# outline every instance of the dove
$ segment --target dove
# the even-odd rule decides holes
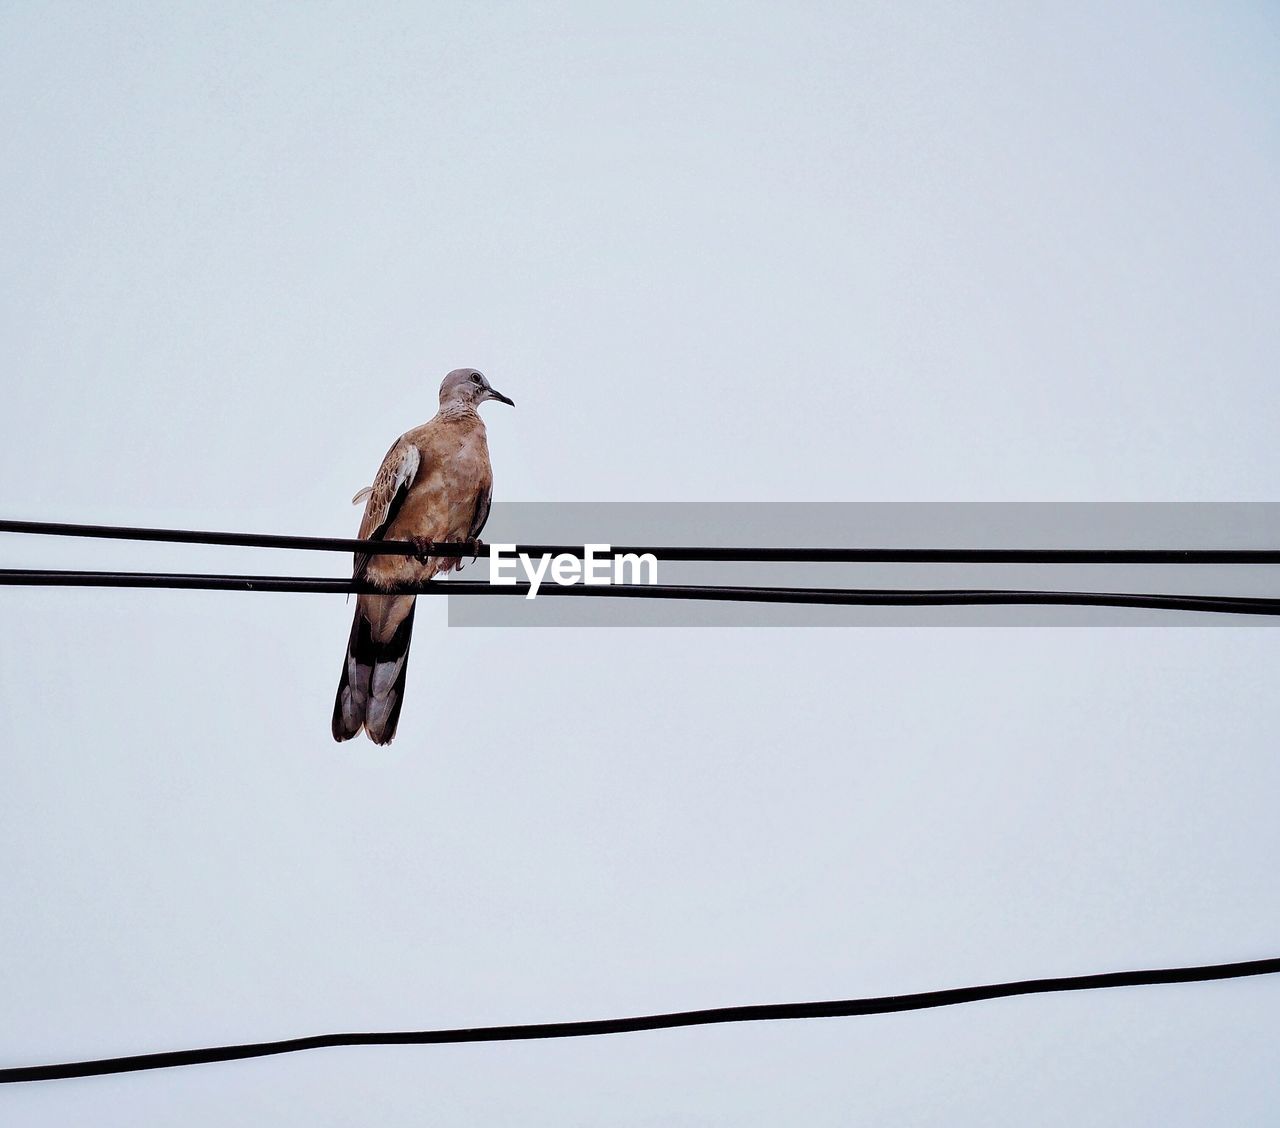
[[[366,502],[359,539],[411,541],[419,548],[418,556],[357,554],[352,575],[384,590],[420,584],[461,567],[461,558],[431,556],[432,542],[466,542],[479,553],[479,537],[491,509],[492,475],[485,427],[477,408],[491,399],[513,406],[514,401],[494,389],[484,375],[472,367],[451,370],[441,383],[438,412],[430,421],[402,435],[389,449],[371,486],[358,492],[352,503]],[[350,740],[363,729],[373,743],[384,746],[394,738],[402,708],[416,599],[412,594],[359,594],[332,715],[332,733],[336,741]]]

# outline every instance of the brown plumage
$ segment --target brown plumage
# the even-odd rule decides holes
[[[485,428],[476,408],[490,398],[511,404],[511,400],[492,389],[483,374],[472,368],[450,371],[440,388],[440,411],[431,421],[404,434],[389,450],[372,485],[355,496],[354,502],[368,497],[358,536],[362,539],[456,542],[478,539],[489,513],[492,479]],[[338,742],[352,738],[363,728],[376,744],[387,744],[394,738],[402,705],[416,596],[360,594],[357,603],[332,717],[332,734]],[[357,555],[353,574],[387,590],[403,584],[420,584],[460,566],[457,558],[390,555]]]

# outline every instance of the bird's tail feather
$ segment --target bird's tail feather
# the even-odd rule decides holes
[[[336,697],[332,721],[332,733],[336,741],[350,740],[364,728],[372,741],[383,746],[394,738],[403,701],[415,605],[410,608],[388,642],[380,643],[374,639],[371,625],[362,608],[357,606]]]

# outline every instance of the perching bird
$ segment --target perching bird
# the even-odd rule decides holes
[[[492,476],[484,425],[476,408],[487,399],[514,405],[514,401],[494,390],[482,373],[470,367],[452,370],[441,383],[439,413],[427,423],[404,434],[388,451],[372,485],[353,497],[353,504],[367,497],[359,538],[414,541],[421,556],[357,554],[353,576],[383,588],[422,583],[461,566],[460,558],[429,556],[430,542],[476,542],[489,514]],[[363,727],[371,740],[382,746],[394,738],[402,705],[416,596],[359,594],[332,718],[332,734],[338,742],[353,738]]]

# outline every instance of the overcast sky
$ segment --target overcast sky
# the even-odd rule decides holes
[[[348,504],[397,435],[431,416],[444,372],[475,364],[519,405],[486,407],[498,498],[510,501],[1276,501],[1280,275],[1280,19],[1273,4],[7,4],[0,5],[0,498],[6,516],[351,536],[359,516]],[[448,630],[440,603],[419,612],[405,709],[395,745],[333,744],[327,726],[351,610],[339,596],[12,590],[0,594],[4,781],[0,799],[0,1064],[23,1064],[346,1030],[557,1020],[717,1005],[905,992],[984,981],[1280,955],[1277,635],[1255,629]],[[0,1090],[5,1125],[722,1124],[1260,1124],[1277,1116],[1280,981],[1264,980],[1023,999],[891,1017],[689,1030],[545,1044],[321,1051],[259,1061]],[[340,573],[335,557],[4,538],[3,563]]]

